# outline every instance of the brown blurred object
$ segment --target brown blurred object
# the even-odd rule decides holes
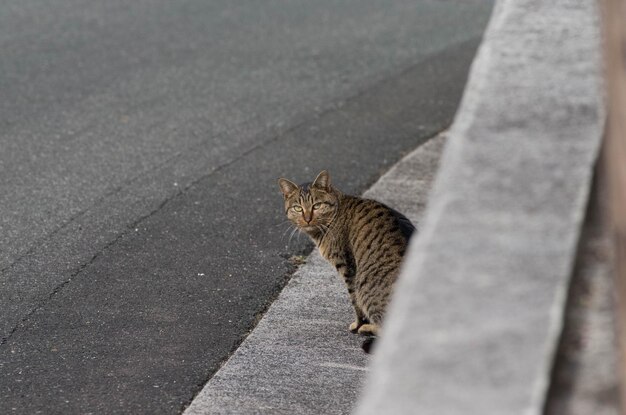
[[[606,85],[608,109],[608,120],[604,159],[606,169],[611,220],[614,234],[615,248],[615,272],[617,292],[618,321],[619,339],[621,354],[620,372],[621,380],[622,413],[626,414],[625,408],[626,398],[626,0],[602,0],[605,43]]]

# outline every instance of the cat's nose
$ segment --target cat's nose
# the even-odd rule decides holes
[[[304,214],[304,219],[308,225],[312,221],[313,217],[312,211],[307,215],[306,211]]]

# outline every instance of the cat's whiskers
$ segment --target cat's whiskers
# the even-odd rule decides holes
[[[296,231],[297,233],[298,228],[294,226],[295,227],[290,228],[291,230],[288,241],[288,245],[289,244],[292,238],[295,233]]]
[[[293,230],[295,226],[290,220],[285,220],[276,224],[275,227],[284,226],[286,225],[286,228],[283,230],[280,238],[283,239],[284,239],[286,235],[289,231],[293,231]]]
[[[319,225],[322,230],[322,236],[320,240],[321,241],[327,238],[330,238],[330,243],[335,243],[337,239],[337,235],[333,232],[332,231],[332,225],[322,224],[324,223],[319,223]]]
[[[281,239],[283,239],[289,231],[297,230],[297,226],[296,228],[292,223],[289,223],[287,228],[282,232]]]
[[[297,239],[299,242],[300,233],[298,227],[294,226],[294,227],[291,233],[288,241],[288,245],[290,245],[291,241],[291,240],[296,232],[298,233],[298,239]]]
[[[284,220],[280,222],[276,224],[275,223],[275,227],[277,227],[281,226],[286,225],[290,226],[294,224],[289,220]]]

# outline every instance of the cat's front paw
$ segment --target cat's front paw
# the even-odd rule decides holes
[[[358,321],[354,321],[354,322],[350,324],[349,329],[351,332],[356,333],[363,324],[363,323]]]
[[[369,324],[364,324],[359,327],[358,328],[358,333],[362,335],[364,335],[377,336],[379,331],[379,327],[377,324],[373,324],[367,323]]]

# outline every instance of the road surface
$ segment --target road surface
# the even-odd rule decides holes
[[[0,7],[0,395],[0,413],[179,413],[242,340],[285,283],[294,267],[290,257],[310,249],[304,238],[288,240],[275,178],[285,176],[298,181],[310,180],[320,169],[328,168],[339,188],[358,194],[403,155],[449,125],[459,101],[470,64],[491,9],[491,1],[450,0],[377,2],[373,0],[313,1],[93,0],[25,0]]]

